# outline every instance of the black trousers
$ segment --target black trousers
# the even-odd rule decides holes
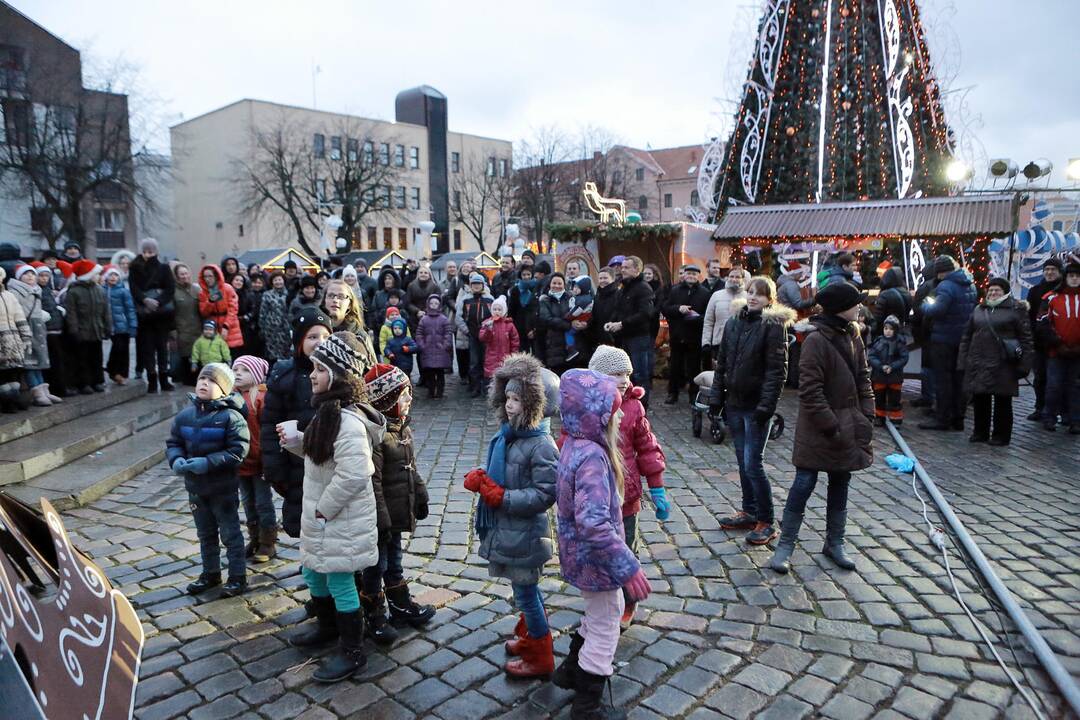
[[[103,364],[103,352],[102,341],[76,341],[74,343],[74,353],[68,358],[71,369],[72,384],[76,387],[81,387],[98,385],[104,383]]]
[[[1033,386],[1035,394],[1035,411],[1040,412],[1045,408],[1045,402],[1047,379],[1047,355],[1041,351],[1034,352],[1033,373]]]
[[[692,340],[671,340],[669,395],[677,396],[685,384],[689,386],[691,401],[696,391],[693,381],[697,374],[701,372],[701,352],[700,339]]]
[[[112,336],[112,342],[106,368],[108,377],[113,378],[118,375],[124,378],[128,377],[130,370],[130,335],[126,333],[119,333]]]
[[[1007,395],[975,394],[972,399],[974,418],[974,427],[973,434],[985,437],[991,436],[999,440],[1010,441],[1013,427],[1013,417],[1012,396]]]
[[[963,372],[957,369],[959,346],[945,343],[934,342],[931,346],[935,378],[936,412],[938,422],[944,425],[963,426],[966,409],[966,401],[962,386]]]
[[[458,373],[461,380],[469,380],[470,358],[470,351],[467,345],[465,348],[456,348],[455,352],[458,369]]]
[[[445,369],[441,368],[429,368],[421,371],[421,377],[425,379],[426,386],[429,392],[429,397],[442,396],[445,386]]]
[[[169,329],[149,323],[138,328],[137,351],[140,356],[139,365],[150,375],[159,375],[163,378],[167,378],[169,370],[168,341]]]
[[[44,378],[49,385],[50,392],[54,395],[63,396],[68,388],[68,377],[66,373],[65,362],[68,350],[64,345],[62,333],[48,333],[47,338],[47,345],[50,363],[50,369],[43,371]]]

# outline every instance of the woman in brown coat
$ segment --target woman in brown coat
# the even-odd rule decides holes
[[[845,554],[844,541],[848,488],[852,472],[866,468],[873,463],[872,442],[874,398],[864,344],[854,322],[867,295],[850,283],[834,281],[817,293],[816,301],[825,312],[810,319],[812,326],[803,345],[800,362],[799,410],[796,424],[792,462],[796,470],[783,515],[782,532],[770,565],[776,572],[787,573],[806,504],[816,484],[819,471],[828,474],[825,553],[842,569],[853,570],[856,564]]]
[[[1009,284],[1004,278],[994,278],[989,283],[984,300],[976,309],[969,320],[960,345],[958,368],[964,371],[964,391],[971,395],[974,408],[974,431],[968,439],[972,442],[986,442],[993,446],[1009,445],[1013,424],[1012,398],[1019,394],[1019,379],[1026,376],[1031,369],[1034,351],[1027,304],[1011,297]],[[1018,348],[1021,354],[1018,358],[1013,354]]]

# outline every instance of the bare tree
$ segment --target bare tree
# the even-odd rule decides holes
[[[509,214],[511,178],[499,176],[495,166],[474,155],[466,159],[464,172],[454,174],[451,186],[451,212],[454,220],[462,224],[476,240],[481,251],[486,251],[485,240],[495,217],[505,217]]]
[[[575,175],[578,182],[578,197],[574,198],[580,203],[580,186],[587,182],[594,182],[600,195],[606,197],[626,198],[629,188],[629,177],[634,167],[628,152],[615,134],[605,128],[593,126],[585,126],[580,128],[575,138],[574,156],[579,159],[574,162]]]
[[[515,212],[528,221],[532,238],[536,239],[541,250],[546,252],[543,242],[545,226],[556,218],[557,211],[568,196],[572,174],[568,172],[565,163],[570,155],[569,145],[565,133],[556,126],[544,126],[534,130],[531,138],[521,140],[515,149],[514,200]]]

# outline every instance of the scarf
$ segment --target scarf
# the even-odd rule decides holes
[[[515,428],[508,422],[503,422],[499,430],[493,437],[489,444],[486,472],[491,479],[501,487],[504,487],[505,477],[507,448],[515,439],[537,437],[550,432],[550,419],[544,418],[538,426],[533,428]],[[488,532],[494,525],[494,516],[495,510],[487,505],[482,498],[477,497],[475,524],[480,541],[484,540]]]
[[[565,293],[565,290],[557,293],[549,290],[549,296],[557,301],[561,301],[562,298]]]
[[[985,302],[988,307],[993,308],[998,306],[1010,297],[1010,294],[1006,294],[995,300],[986,299]]]
[[[208,299],[212,302],[218,302],[223,299],[223,294],[220,288],[220,282],[207,288]]]
[[[539,283],[534,279],[528,280],[520,279],[516,282],[519,293],[520,305],[524,307],[528,306],[531,302],[533,298],[535,290]]]

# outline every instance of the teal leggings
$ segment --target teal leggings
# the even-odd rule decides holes
[[[312,597],[323,597],[332,596],[338,612],[345,613],[357,611],[361,607],[354,574],[349,572],[322,573],[302,567],[302,574],[307,584]]]

